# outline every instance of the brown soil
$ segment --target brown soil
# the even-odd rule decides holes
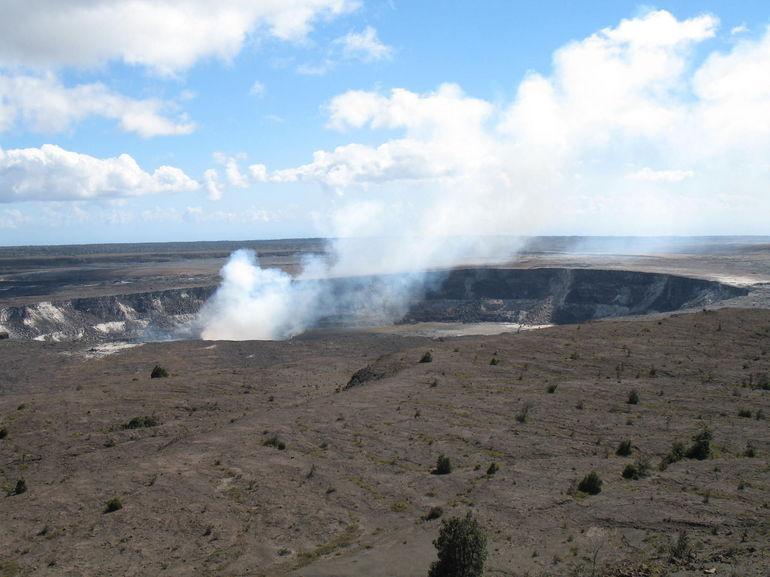
[[[28,491],[0,498],[0,575],[73,576],[157,575],[242,576],[425,576],[432,559],[439,522],[421,520],[432,506],[442,506],[446,516],[473,512],[490,536],[487,575],[591,575],[595,556],[598,575],[719,575],[766,576],[770,558],[770,440],[765,415],[770,415],[770,392],[760,387],[770,370],[770,310],[727,309],[714,312],[556,327],[513,334],[435,340],[356,332],[319,332],[288,342],[179,342],[147,344],[105,356],[74,343],[0,342],[0,427],[8,430],[0,444],[0,484],[9,493],[23,477]],[[683,459],[660,472],[657,465],[676,440],[686,444],[706,426],[714,433],[710,459]],[[570,487],[593,469],[603,478],[602,492],[594,497],[575,493]],[[648,478],[624,480],[620,472],[640,454],[652,459]],[[680,531],[687,531],[693,554],[676,564],[669,560],[670,545]],[[430,473],[440,453],[450,456],[454,469],[448,476]],[[378,376],[344,390],[354,372],[367,366]],[[633,445],[631,457],[616,457],[616,446],[627,438]],[[149,379],[155,363],[169,369],[169,378]],[[118,497],[123,508],[106,514],[106,502]],[[626,404],[632,388],[639,392],[640,404]],[[530,408],[526,423],[515,418],[527,404]],[[501,467],[493,477],[485,474],[492,461]],[[418,363],[426,350],[432,351],[432,363]],[[754,447],[755,457],[744,456],[748,443]]]

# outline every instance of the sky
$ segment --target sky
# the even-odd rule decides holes
[[[259,239],[296,237],[506,235],[533,234],[614,235],[770,234],[770,8],[765,1],[682,1],[645,4],[621,1],[291,0],[0,0],[0,245]]]

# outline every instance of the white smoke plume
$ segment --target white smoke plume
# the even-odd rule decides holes
[[[407,90],[346,92],[330,100],[328,128],[351,134],[364,130],[382,131],[386,138],[378,145],[351,143],[315,153],[310,163],[274,172],[256,164],[251,172],[263,183],[303,182],[317,184],[331,191],[332,211],[320,217],[323,235],[340,239],[332,244],[329,258],[310,261],[296,280],[278,271],[265,271],[246,255],[237,253],[223,271],[223,284],[202,314],[203,338],[287,338],[332,315],[396,319],[423,290],[424,271],[476,261],[496,262],[510,258],[517,246],[500,244],[500,237],[538,235],[546,222],[552,232],[574,234],[590,222],[592,234],[689,234],[688,225],[723,234],[737,220],[745,231],[765,231],[770,199],[765,192],[770,173],[770,77],[770,30],[759,37],[715,43],[720,21],[709,14],[682,20],[663,10],[651,11],[564,46],[554,53],[551,75],[527,74],[510,103],[495,103],[466,95],[459,86],[447,84],[422,95]],[[361,281],[345,292],[310,280],[318,277],[378,275],[405,272],[372,282]]]

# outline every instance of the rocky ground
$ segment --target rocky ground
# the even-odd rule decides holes
[[[770,441],[766,416],[770,414],[770,310],[723,309],[668,317],[570,325],[511,334],[433,339],[358,332],[319,332],[286,342],[174,342],[89,351],[83,344],[0,341],[0,486],[0,575],[70,576],[159,575],[244,576],[425,576],[432,559],[440,520],[424,520],[431,507],[442,507],[444,517],[473,512],[490,536],[487,575],[585,575],[630,576],[687,575],[766,576],[770,560]],[[659,465],[677,441],[689,448],[705,428],[712,434],[708,459],[680,459],[661,470]],[[603,480],[600,494],[586,495],[575,487],[592,470]],[[647,458],[649,473],[638,480],[622,478],[625,466]],[[453,471],[445,476],[430,473],[441,453],[452,459]],[[149,378],[156,363],[169,370],[168,378]],[[682,533],[688,545],[672,558],[672,548]],[[618,444],[630,440],[631,455],[616,456]],[[433,362],[418,362],[430,350]],[[633,390],[639,403],[628,403]]]

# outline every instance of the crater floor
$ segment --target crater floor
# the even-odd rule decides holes
[[[360,332],[320,331],[286,342],[169,342],[98,351],[85,344],[0,341],[0,455],[0,483],[8,494],[23,477],[27,492],[0,497],[0,574],[46,576],[180,575],[394,577],[427,575],[440,522],[423,520],[430,507],[441,506],[445,517],[473,512],[489,535],[488,575],[592,575],[594,558],[601,575],[732,575],[765,577],[770,560],[770,441],[766,417],[770,414],[770,311],[735,308],[657,318],[583,323],[503,335],[432,339]],[[706,427],[713,435],[707,460],[683,459],[662,470],[657,466],[677,441],[687,446]],[[600,494],[591,497],[574,491],[575,482],[595,470],[604,482]],[[650,475],[638,480],[623,479],[623,469],[640,457],[650,458]],[[673,563],[669,548],[682,530],[688,536],[692,554]],[[430,474],[440,453],[451,457],[451,475]],[[156,363],[169,370],[168,378],[149,378]],[[631,456],[615,455],[619,443],[630,440]],[[106,514],[106,502],[119,498],[123,508]],[[639,404],[627,403],[632,390],[638,391]],[[430,350],[433,362],[418,362]],[[485,474],[493,461],[500,471]]]

